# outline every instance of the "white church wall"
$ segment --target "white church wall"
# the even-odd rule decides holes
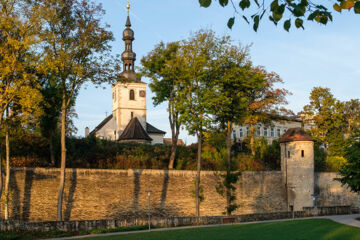
[[[96,132],[96,137],[104,139],[113,140],[115,140],[114,129],[115,131],[115,126],[114,117],[110,119],[100,130]]]
[[[153,134],[149,133],[149,135],[153,140],[151,143],[152,145],[157,144],[163,144],[163,142],[164,134]]]

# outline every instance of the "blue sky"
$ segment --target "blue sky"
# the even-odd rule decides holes
[[[216,2],[208,9],[199,7],[198,0],[132,0],[130,13],[132,28],[135,32],[135,39],[133,48],[137,55],[136,66],[139,66],[141,57],[145,55],[155,47],[160,41],[169,42],[187,38],[189,34],[202,28],[212,29],[219,35],[230,35],[234,41],[246,45],[252,44],[251,51],[251,57],[255,65],[265,66],[268,71],[274,71],[279,74],[284,81],[283,87],[291,91],[293,95],[287,98],[289,102],[288,107],[296,113],[302,110],[303,106],[307,104],[310,91],[315,86],[329,87],[336,98],[343,100],[354,98],[359,98],[360,86],[360,31],[356,30],[360,25],[360,16],[353,13],[334,13],[334,21],[326,26],[310,22],[304,22],[305,30],[291,29],[289,33],[283,30],[281,24],[277,27],[264,17],[257,33],[253,31],[251,26],[238,17],[232,30],[227,29],[226,25],[228,18],[233,16],[233,11],[231,7],[223,8]],[[106,117],[106,113],[111,114],[112,104],[111,85],[105,85],[99,88],[89,85],[81,89],[76,104],[76,110],[79,116],[75,121],[79,136],[84,136],[84,129],[87,125],[91,130]],[[104,22],[108,23],[115,36],[115,40],[112,44],[114,54],[120,54],[124,48],[122,38],[126,17],[126,0],[96,0],[96,2],[101,3],[105,11]],[[153,125],[167,132],[166,138],[171,136],[166,108],[166,104],[154,107],[151,99],[153,95],[148,88],[147,101],[147,121]],[[196,137],[190,136],[184,130],[179,136],[188,144],[194,142]],[[143,81],[149,83],[148,79],[143,77]]]

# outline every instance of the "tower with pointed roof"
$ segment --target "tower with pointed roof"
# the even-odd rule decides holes
[[[290,128],[279,140],[281,151],[281,171],[283,172],[285,189],[286,189],[288,210],[302,211],[304,207],[313,207],[314,203],[313,199],[314,193],[314,142],[312,138],[306,134],[302,128]]]
[[[146,105],[146,83],[142,82],[135,72],[135,67],[136,55],[133,51],[134,32],[131,28],[131,23],[129,13],[130,5],[128,1],[127,8],[128,12],[124,31],[123,32],[124,50],[121,56],[123,64],[123,71],[120,75],[117,82],[112,87],[112,114],[99,124],[92,132],[94,134],[99,137],[121,141],[128,141],[152,143],[152,144],[163,143],[164,132],[154,127],[145,121],[147,112]]]

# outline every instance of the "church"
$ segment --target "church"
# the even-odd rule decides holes
[[[123,71],[120,75],[121,81],[117,81],[112,87],[112,114],[106,117],[90,134],[94,135],[99,138],[123,142],[132,142],[154,144],[163,144],[165,132],[158,129],[146,121],[147,110],[146,107],[146,83],[142,82],[135,72],[134,63],[135,65],[136,55],[131,48],[134,40],[134,32],[131,28],[129,13],[130,4],[127,4],[128,14],[123,35],[123,40],[125,44],[125,49],[121,57],[123,64]]]

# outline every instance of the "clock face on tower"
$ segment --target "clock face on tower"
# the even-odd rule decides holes
[[[140,97],[145,97],[145,95],[146,95],[144,90],[141,90],[139,93]]]

